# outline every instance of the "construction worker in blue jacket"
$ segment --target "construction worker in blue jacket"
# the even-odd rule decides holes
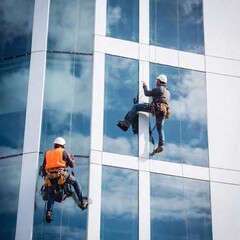
[[[54,142],[54,148],[46,152],[44,158],[42,168],[42,174],[45,178],[45,182],[47,182],[48,186],[48,198],[46,216],[46,222],[49,223],[52,221],[53,208],[55,196],[54,198],[54,192],[59,184],[67,183],[72,185],[77,195],[80,202],[80,207],[83,211],[87,207],[88,203],[88,198],[83,196],[83,194],[81,186],[77,179],[71,174],[67,172],[67,167],[73,168],[75,165],[74,155],[70,155],[68,151],[65,149],[66,141],[61,137],[57,137]]]
[[[132,108],[126,115],[124,120],[118,122],[117,126],[121,128],[123,131],[127,131],[130,125],[132,124],[133,120],[138,112],[142,111],[143,112],[152,113],[156,118],[156,125],[159,137],[158,142],[158,147],[152,152],[155,153],[159,153],[163,151],[163,147],[165,142],[164,130],[163,125],[164,127],[164,119],[170,117],[169,103],[170,99],[170,93],[167,87],[167,83],[168,79],[167,79],[166,75],[162,74],[156,77],[156,88],[151,89],[153,90],[148,90],[147,86],[145,82],[143,82],[143,88],[145,96],[152,97],[152,102],[150,103],[142,103],[134,104]]]

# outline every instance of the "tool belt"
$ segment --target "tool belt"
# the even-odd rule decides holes
[[[60,185],[64,184],[68,175],[68,174],[65,168],[51,168],[46,170],[47,174],[46,178],[45,179],[45,184],[49,186],[51,186],[51,180],[58,179],[58,184]]]
[[[168,105],[169,104],[164,103],[154,102],[153,101],[150,105],[152,115],[154,116],[159,115],[163,116],[162,117],[167,119],[171,117],[170,109]]]

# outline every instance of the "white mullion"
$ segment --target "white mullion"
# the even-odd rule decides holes
[[[149,114],[145,113],[140,113],[139,116],[139,157],[142,158],[149,158]],[[149,102],[149,98],[144,95],[144,92],[142,86],[142,81],[146,82],[147,86],[149,85],[149,62],[141,61],[139,61],[139,102],[141,103],[145,102],[147,103]]]
[[[50,0],[35,0],[34,16],[33,23],[32,43],[29,80],[28,89],[28,94],[26,112],[26,116],[23,153],[21,176],[19,196],[16,231],[15,240],[32,239],[34,214],[36,184],[36,180],[38,171],[38,164],[42,116],[43,100],[45,76],[46,60],[47,38],[48,31],[49,9]]]
[[[87,235],[87,240],[100,240],[100,233],[101,203],[101,191],[102,185],[101,187],[102,177],[102,165],[100,164],[90,163],[89,184],[89,198],[93,200],[92,204],[88,206],[88,214]]]
[[[150,193],[150,173],[146,171],[139,171],[139,240],[150,240]]]
[[[139,43],[148,44],[149,44],[149,0],[139,0]]]
[[[97,0],[95,4],[95,35],[99,35],[104,36],[106,35],[106,23],[107,5],[107,0]]]
[[[92,103],[91,124],[91,144],[90,148],[93,150],[102,151],[103,139],[103,129],[104,107],[104,78],[105,54],[103,53],[95,52],[94,55],[94,62],[93,66],[94,72],[93,71],[92,93]]]

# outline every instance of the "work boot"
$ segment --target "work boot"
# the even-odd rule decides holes
[[[88,198],[87,197],[83,197],[81,201],[80,202],[80,207],[83,211],[84,210],[88,207]]]
[[[163,151],[163,146],[161,146],[159,145],[154,151],[154,153],[159,153]]]
[[[52,211],[47,211],[46,216],[46,222],[49,223],[53,220],[52,217]]]
[[[118,127],[122,129],[122,130],[126,132],[128,129],[130,125],[128,122],[124,120],[125,121],[119,121],[117,125]]]

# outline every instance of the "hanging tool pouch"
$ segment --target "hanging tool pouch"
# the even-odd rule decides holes
[[[151,112],[153,116],[157,115],[161,115],[162,117],[167,119],[171,117],[170,109],[168,105],[169,104],[164,103],[152,102],[150,105],[151,108]]]
[[[64,184],[68,175],[68,174],[65,168],[51,168],[53,169],[48,169],[47,171],[47,175],[45,179],[45,183],[47,186],[51,186],[51,180],[56,179],[58,179],[58,184],[60,185]]]

